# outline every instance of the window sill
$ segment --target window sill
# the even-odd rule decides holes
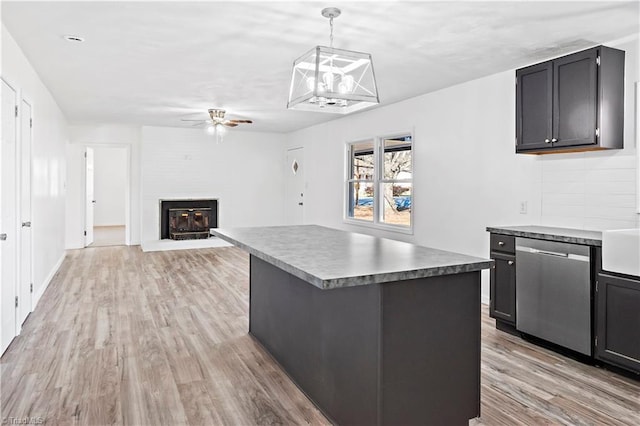
[[[413,235],[413,225],[409,227],[400,226],[388,224],[370,222],[356,219],[344,218],[343,223],[350,225],[360,226],[372,229],[409,235]]]

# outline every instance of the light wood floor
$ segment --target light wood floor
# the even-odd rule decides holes
[[[327,420],[293,384],[268,355],[248,335],[248,255],[235,248],[225,248],[143,253],[136,247],[106,247],[71,251],[20,334],[1,359],[1,418],[43,417],[48,425],[181,425],[328,424]],[[562,424],[573,425],[640,425],[640,382],[566,358],[496,330],[484,308],[482,330],[482,418],[470,421],[474,425]]]
[[[89,247],[100,247],[121,245],[125,245],[125,226],[94,226],[94,241]]]

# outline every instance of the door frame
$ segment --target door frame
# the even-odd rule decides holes
[[[131,192],[132,194],[131,185],[132,176],[131,163],[131,144],[119,143],[86,143],[81,145],[83,146],[82,155],[86,152],[86,148],[110,148],[125,149],[126,155],[125,202],[125,245],[130,246],[131,244]],[[85,188],[82,198],[83,204],[83,230],[86,230],[86,205],[87,201],[86,196],[86,165],[85,161],[82,161],[82,180],[84,183],[83,188]],[[82,238],[84,242],[84,236]]]
[[[13,199],[15,210],[15,225],[12,230],[15,240],[14,246],[13,261],[14,274],[13,279],[13,290],[12,294],[14,298],[20,294],[18,285],[20,281],[20,204],[20,200],[19,196],[20,188],[19,184],[20,180],[20,168],[18,152],[20,136],[18,116],[14,116],[15,127],[14,128],[14,135],[15,141],[14,146],[13,165],[15,173],[14,178],[14,187],[15,195]],[[9,330],[11,337],[6,347],[0,341],[0,355],[6,350],[16,336],[20,334],[21,327],[18,323],[18,310],[11,301],[9,305],[13,308],[13,330]],[[19,106],[21,98],[21,91],[20,87],[4,76],[0,76],[0,80],[6,84],[10,89],[14,91],[14,106]],[[2,203],[2,184],[5,178],[2,168],[2,163],[0,160],[0,208],[3,208]],[[2,252],[0,252],[0,285],[3,289],[7,284],[2,282]],[[0,336],[4,337],[7,330],[0,329]],[[0,216],[0,225],[4,231],[6,225],[2,224]],[[0,311],[3,309],[0,305]]]
[[[95,149],[92,147],[84,147],[84,224],[84,236],[83,247],[89,247],[94,241],[95,213],[94,201],[95,193]],[[92,163],[91,167],[93,176],[91,186],[92,199],[90,204],[87,196],[89,187],[88,174],[87,172],[88,168],[89,158],[91,158]],[[89,224],[89,210],[91,210],[92,221]],[[90,151],[92,155],[88,155]]]
[[[35,253],[34,246],[33,209],[33,148],[34,132],[33,127],[34,115],[34,104],[29,96],[27,96],[21,91],[20,95],[19,116],[21,121],[23,117],[23,103],[29,105],[31,113],[29,119],[31,120],[30,127],[29,143],[30,186],[28,195],[30,208],[30,215],[29,220],[31,224],[29,235],[30,249],[30,263],[29,267],[30,279],[28,284],[31,287],[22,291],[21,286],[23,279],[21,266],[18,272],[18,285],[19,289],[18,294],[22,300],[25,294],[29,294],[29,304],[26,315],[21,318],[20,328],[27,317],[29,313],[33,311],[33,285],[35,269],[34,266]],[[22,232],[22,205],[23,201],[22,180],[23,153],[22,148],[23,138],[21,125],[18,131],[20,148],[19,161],[19,171],[20,175],[18,187],[18,212],[19,248],[18,264],[22,266],[22,247],[23,243]],[[20,306],[18,312],[21,311]]]
[[[634,83],[635,104],[636,108],[636,116],[634,132],[635,134],[635,144],[637,160],[637,170],[636,174],[637,180],[637,197],[636,212],[640,215],[640,80]],[[640,226],[640,217],[638,215],[638,223]]]

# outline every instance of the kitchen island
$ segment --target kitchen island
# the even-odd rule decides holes
[[[480,271],[491,266],[493,261],[392,240],[312,225],[300,226],[217,229],[212,233],[250,253],[250,332],[271,354],[303,392],[335,423],[371,425],[394,424],[468,424],[468,419],[480,416]]]

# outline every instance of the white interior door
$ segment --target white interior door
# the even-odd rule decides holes
[[[15,301],[17,294],[17,195],[16,184],[17,180],[16,155],[16,91],[2,79],[1,97],[2,125],[0,155],[0,257],[0,353],[4,352],[12,340],[17,334]]]
[[[287,151],[287,158],[285,168],[286,182],[285,213],[286,223],[289,225],[298,225],[304,223],[304,194],[305,190],[304,169],[304,148],[295,148]]]
[[[17,312],[17,325],[20,326],[24,321],[33,308],[32,303],[32,238],[31,217],[32,213],[31,208],[31,159],[32,137],[32,109],[30,104],[23,99],[20,108],[20,177],[20,221],[21,225],[20,230],[20,277],[18,293],[20,301]]]
[[[86,206],[85,221],[85,247],[93,243],[94,239],[94,207],[95,203],[94,192],[94,149],[90,147],[87,147],[85,153],[85,160],[86,168],[85,179],[86,187],[85,202]]]

